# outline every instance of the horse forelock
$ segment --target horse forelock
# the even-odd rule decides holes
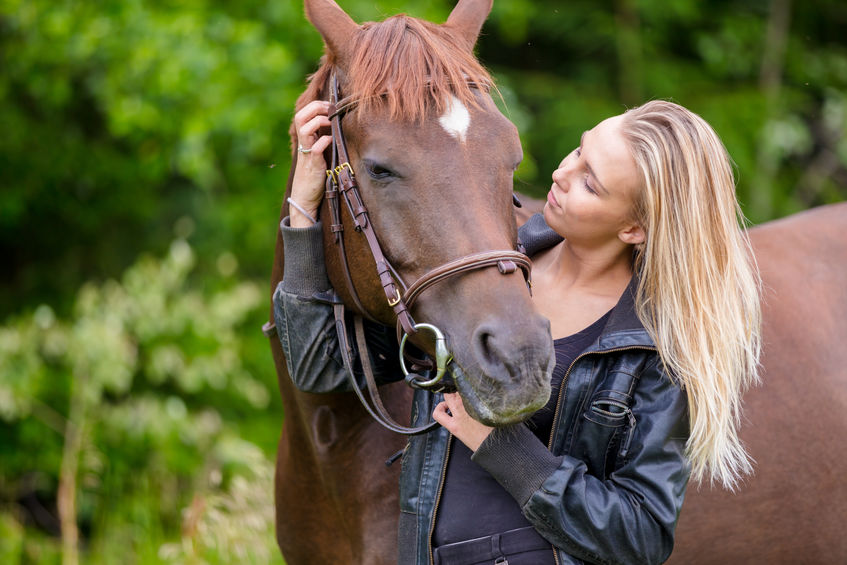
[[[401,14],[379,22],[364,23],[349,44],[350,53],[343,57],[347,68],[342,69],[344,78],[342,96],[356,100],[358,104],[357,115],[368,115],[375,110],[387,110],[389,120],[421,122],[430,110],[440,115],[448,110],[454,97],[466,106],[479,107],[479,100],[474,93],[474,87],[486,89],[493,87],[493,81],[490,75],[467,48],[465,40],[452,34],[449,28]],[[322,62],[321,68],[312,76],[310,86],[301,98],[304,103],[318,95],[336,61],[335,55],[329,52]]]
[[[404,15],[398,15],[377,23],[366,23],[354,41],[345,94],[358,99],[362,113],[366,113],[375,106],[387,107],[390,120],[420,122],[431,108],[439,115],[448,110],[453,96],[467,106],[478,106],[479,102],[474,93],[472,85],[487,88],[493,85],[491,77],[468,49],[463,39],[453,35],[449,29],[429,22]]]

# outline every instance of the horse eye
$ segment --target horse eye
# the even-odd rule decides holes
[[[377,180],[384,180],[390,177],[396,176],[393,171],[375,162],[366,159],[363,163],[366,171],[368,175]]]

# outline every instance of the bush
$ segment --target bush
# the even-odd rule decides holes
[[[224,280],[203,284],[187,282],[195,259],[191,246],[178,238],[163,261],[144,256],[117,281],[85,285],[78,291],[71,318],[59,319],[47,304],[0,327],[0,418],[4,419],[1,467],[3,499],[18,501],[0,513],[4,541],[0,551],[4,563],[31,562],[25,525],[55,534],[61,529],[66,559],[77,551],[76,526],[86,563],[124,563],[182,559],[191,562],[241,562],[251,557],[264,564],[279,556],[273,537],[272,463],[259,447],[237,436],[239,414],[268,415],[270,374],[258,379],[244,362],[250,335],[263,339],[252,316],[265,303],[258,284]],[[51,563],[57,555],[48,551],[34,560]],[[173,539],[182,529],[180,551],[174,551]],[[268,425],[276,433],[280,426]]]

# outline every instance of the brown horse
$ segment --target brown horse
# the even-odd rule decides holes
[[[328,97],[330,77],[338,76],[341,94],[357,105],[344,116],[344,135],[350,159],[380,245],[402,279],[413,280],[457,258],[490,250],[515,250],[517,233],[512,199],[513,173],[522,157],[517,128],[498,111],[487,91],[491,79],[473,56],[473,47],[492,0],[460,0],[446,23],[440,26],[401,15],[359,27],[331,0],[306,0],[306,14],[327,43],[326,58],[297,105]],[[384,461],[404,446],[405,438],[382,430],[366,415],[353,394],[311,395],[293,389],[279,342],[273,338],[272,346],[286,418],[278,448],[276,475],[277,540],[288,563],[390,563],[396,559],[396,539],[398,467],[386,468]],[[549,396],[552,344],[548,321],[535,312],[523,277],[506,269],[480,269],[428,288],[411,309],[415,320],[436,325],[447,336],[455,364],[465,376],[456,382],[469,411],[494,426],[524,419],[526,411],[542,407]],[[343,234],[354,285],[366,314],[391,326],[396,318],[379,281],[370,250],[345,213]],[[322,207],[328,274],[333,285],[350,308],[356,307],[343,275],[343,260],[336,253],[329,206]],[[410,391],[402,384],[384,387],[385,401],[399,418],[408,419]],[[283,276],[283,244],[278,237],[271,285],[275,287]]]
[[[763,383],[746,394],[742,437],[756,461],[756,473],[735,494],[691,485],[680,519],[673,563],[832,563],[847,556],[847,536],[842,535],[847,489],[839,472],[847,462],[847,376],[847,349],[840,342],[847,329],[847,203],[817,209],[754,228],[750,233],[764,282],[764,330]],[[363,188],[376,225],[391,259],[410,258],[402,263],[403,274],[412,277],[459,254],[486,249],[506,249],[514,239],[513,211],[507,209],[511,183],[505,163],[517,153],[517,134],[490,105],[487,97],[477,92],[478,105],[468,105],[472,123],[462,152],[434,121],[445,108],[428,108],[420,121],[392,117],[390,105],[373,107],[348,122],[353,165],[358,175],[375,150],[416,161],[403,190],[411,192],[407,201],[390,188],[373,183]],[[384,430],[366,415],[353,394],[309,395],[293,389],[278,342],[271,340],[286,416],[278,452],[276,482],[277,538],[288,563],[394,563],[396,551],[398,465],[386,469],[383,462],[406,443],[403,437]],[[456,280],[448,289],[435,290],[416,305],[414,314],[447,328],[455,343],[472,342],[482,314],[534,318],[519,276],[504,277],[481,271]],[[328,44],[328,58],[300,102],[325,97],[325,83],[332,65],[351,75],[361,31],[332,1],[307,1],[307,13]],[[443,29],[462,40],[468,55],[491,2],[461,1]],[[370,275],[358,274],[356,282],[374,316],[387,324],[395,323],[389,309],[376,299],[382,292]],[[400,383],[382,387],[385,402],[398,417],[409,413],[411,390]],[[350,255],[358,273],[371,273],[371,262],[355,244]],[[327,254],[333,286],[343,290],[344,282],[327,241]],[[282,243],[278,240],[271,288],[282,278]],[[415,20],[388,20],[410,26],[405,33],[415,35]],[[476,374],[477,383],[487,378],[485,371]],[[397,71],[380,58],[376,64]],[[368,56],[379,55],[374,42]]]

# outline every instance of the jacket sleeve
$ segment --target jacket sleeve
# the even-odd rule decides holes
[[[570,455],[556,456],[523,424],[494,430],[471,458],[489,471],[520,504],[524,514],[540,534],[554,545],[579,558],[592,563],[661,563],[668,558],[673,547],[674,530],[682,504],[690,470],[684,451],[688,433],[687,404],[684,392],[672,382],[655,361],[642,374],[635,391],[632,412],[637,422],[625,462],[604,480],[588,474],[586,464]]]
[[[303,228],[291,228],[286,217],[280,225],[284,247],[284,276],[273,294],[274,320],[292,381],[300,391],[315,393],[352,391],[342,360],[332,305],[322,298],[331,288],[325,269],[321,224]],[[364,326],[377,384],[399,380],[403,377],[399,367],[396,340],[393,329],[366,320]],[[364,388],[364,380],[353,334],[348,336],[348,341],[353,349],[352,356],[355,376],[360,388]],[[348,321],[347,328],[352,329],[352,321]]]

